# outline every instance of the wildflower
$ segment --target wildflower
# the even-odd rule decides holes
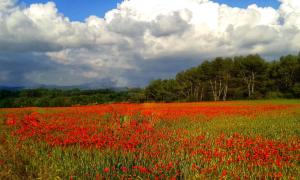
[[[107,173],[111,170],[107,167],[106,168],[105,167],[103,171],[106,173]]]
[[[10,126],[14,126],[16,124],[16,120],[11,118],[8,118],[6,122],[6,125]]]
[[[284,175],[280,172],[276,173],[274,173],[274,177],[276,178],[280,178]]]
[[[227,174],[227,172],[228,171],[224,170],[222,172],[221,178],[225,177]]]
[[[120,169],[122,170],[122,172],[126,173],[128,170],[126,167],[122,166]]]
[[[143,167],[144,166],[139,166],[139,169],[140,173],[148,173],[148,172],[147,168]]]

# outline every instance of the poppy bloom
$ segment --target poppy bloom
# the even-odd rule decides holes
[[[106,173],[107,173],[111,170],[107,167],[106,168],[105,167],[103,171]]]

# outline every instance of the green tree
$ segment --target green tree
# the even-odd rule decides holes
[[[230,58],[223,59],[225,58],[218,57],[212,61],[205,61],[201,66],[204,76],[210,87],[212,95],[214,101],[224,100],[224,102],[227,98],[227,97],[229,86],[230,81],[232,77],[233,67],[233,60]]]
[[[176,80],[179,86],[177,89],[178,89],[180,93],[180,97],[188,101],[201,101],[203,100],[205,84],[205,80],[203,74],[202,69],[199,65],[198,67],[194,67],[187,70],[181,72],[176,75]]]
[[[245,84],[247,88],[248,97],[251,98],[254,93],[255,95],[256,86],[258,81],[261,81],[262,84],[264,82],[262,82],[265,78],[267,73],[267,66],[268,68],[266,61],[258,55],[249,55],[245,57],[242,56],[238,57],[234,57],[235,71],[239,72],[236,74],[242,79]]]

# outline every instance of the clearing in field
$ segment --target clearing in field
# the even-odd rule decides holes
[[[292,100],[286,101],[251,101],[207,103],[179,103],[113,104],[93,106],[62,108],[34,108],[0,109],[0,179],[30,179],[34,178],[47,179],[61,178],[66,179],[189,179],[214,179],[218,178],[243,179],[272,179],[276,178],[295,179],[300,176],[299,172],[300,148],[300,103]]]

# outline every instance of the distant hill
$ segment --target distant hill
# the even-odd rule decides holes
[[[68,90],[76,89],[85,90],[92,90],[105,89],[109,89],[115,91],[126,91],[130,88],[126,87],[111,87],[107,85],[103,85],[99,84],[90,83],[88,84],[76,85],[68,86],[50,85],[39,85],[21,86],[8,86],[0,85],[0,90],[6,90],[15,91],[27,89],[51,89]]]
[[[0,86],[0,90],[3,90],[16,91],[25,89],[25,87],[19,86]]]

